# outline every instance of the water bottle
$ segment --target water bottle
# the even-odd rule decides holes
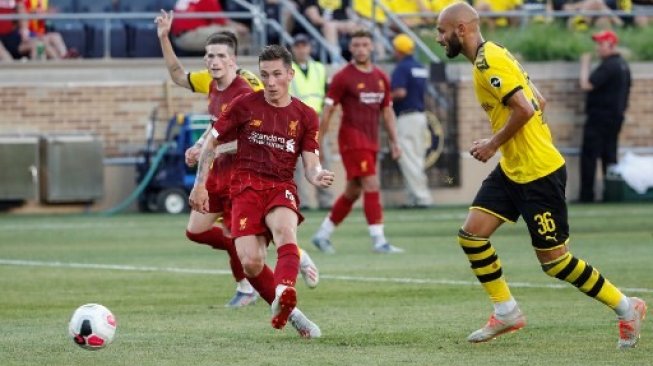
[[[38,42],[36,45],[36,59],[39,60],[46,60],[47,56],[45,50],[45,44],[42,42]]]

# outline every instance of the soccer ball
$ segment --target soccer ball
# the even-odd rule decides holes
[[[117,322],[114,316],[110,310],[104,306],[99,304],[85,304],[75,310],[69,323],[69,333],[75,343],[83,348],[91,350],[97,350],[103,348],[112,342],[115,334]]]

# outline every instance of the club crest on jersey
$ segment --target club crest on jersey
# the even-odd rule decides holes
[[[496,76],[492,76],[490,79],[490,83],[493,87],[498,88],[502,87],[501,86],[501,82],[500,78]]]
[[[378,80],[379,87],[381,91],[384,91],[385,89],[385,83],[384,85],[383,80]]]
[[[240,224],[239,227],[240,230],[245,230],[245,229],[247,225],[247,217],[243,217],[245,218],[240,218],[239,223]]]
[[[220,110],[221,108],[221,112],[224,112],[227,108],[228,104],[224,103],[226,104],[222,104]]]
[[[291,120],[288,125],[288,135],[292,137],[297,137],[297,127],[299,123],[299,120],[295,120],[293,121]]]
[[[363,83],[358,83],[357,85],[357,89],[363,89],[365,88],[365,84]]]
[[[249,125],[252,127],[257,128],[259,128],[262,124],[263,121],[258,119],[252,119]]]
[[[286,141],[286,151],[291,153],[295,153],[295,140],[293,139],[289,139],[291,140]]]

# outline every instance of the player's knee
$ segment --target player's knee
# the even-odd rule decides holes
[[[357,185],[348,185],[345,190],[343,194],[349,201],[355,202],[360,196],[363,188]]]
[[[480,237],[473,234],[467,231],[462,227],[458,232],[457,239],[460,246],[464,248],[472,247],[473,248],[486,244],[488,242],[488,238]]]
[[[379,179],[376,178],[376,176],[371,176],[367,177],[364,177],[361,181],[362,190],[366,192],[372,192],[379,191],[380,189],[380,183]]]
[[[549,263],[553,263],[558,261],[566,256],[569,251],[568,250],[567,245],[563,244],[557,247],[548,249],[535,249],[536,255],[539,262],[543,265]]]
[[[186,233],[186,237],[191,241],[199,243],[201,239],[201,237],[200,233],[198,233],[190,231],[191,230],[187,228]]]
[[[292,243],[296,242],[296,227],[291,223],[284,222],[284,223],[277,225],[271,230],[273,235],[273,239],[275,243],[283,244],[288,243]]]
[[[538,256],[538,260],[540,261],[543,272],[550,276],[559,278],[561,272],[565,272],[574,270],[577,261],[574,258],[572,254],[565,249],[564,251],[557,251],[553,253],[549,253],[545,256],[541,256],[541,251],[537,251]]]
[[[244,256],[241,260],[242,267],[245,273],[249,277],[255,277],[262,271],[264,266],[264,262],[263,258],[260,258],[252,256]]]

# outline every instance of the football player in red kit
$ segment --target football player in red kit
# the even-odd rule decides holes
[[[404,250],[389,244],[384,235],[383,212],[380,196],[380,183],[376,168],[377,163],[379,124],[382,115],[388,136],[391,155],[393,159],[398,159],[401,153],[398,145],[394,114],[388,76],[371,62],[371,54],[373,47],[372,36],[370,32],[363,30],[353,33],[349,47],[353,61],[335,74],[327,92],[320,131],[320,136],[325,136],[333,113],[338,103],[342,108],[342,118],[338,136],[339,149],[347,177],[345,192],[337,199],[329,213],[312,239],[314,245],[323,252],[334,253],[335,251],[330,241],[330,237],[335,228],[346,218],[356,200],[363,194],[363,208],[367,220],[369,233],[372,239],[374,253],[400,253]]]
[[[163,11],[156,21],[163,54],[171,77],[176,84],[197,93],[208,94],[209,100],[208,112],[217,118],[231,101],[237,96],[262,89],[262,84],[255,75],[248,71],[237,69],[236,58],[238,46],[236,36],[227,30],[210,35],[206,41],[205,70],[186,73],[174,52],[168,36],[173,16],[173,12],[167,13]],[[224,144],[221,148],[226,151],[231,149],[232,154],[225,154],[216,160],[206,183],[210,196],[209,212],[203,214],[195,211],[191,212],[185,235],[191,240],[229,253],[232,272],[237,284],[236,294],[225,306],[236,308],[254,303],[258,296],[246,278],[236,252],[235,246],[229,232],[231,204],[228,186],[230,180],[235,150],[235,143]],[[302,251],[300,268],[305,281],[309,287],[316,287],[318,280],[318,270],[308,255]],[[186,162],[190,167],[195,165],[203,142],[211,128],[208,129],[195,145],[186,151]],[[218,217],[222,217],[223,227],[213,225]]]
[[[318,118],[314,110],[289,94],[289,85],[293,77],[292,58],[289,51],[277,44],[265,48],[259,56],[260,74],[266,89],[237,98],[232,102],[213,125],[212,134],[205,144],[200,157],[197,179],[190,198],[191,207],[200,212],[208,212],[210,204],[205,184],[208,177],[208,170],[216,156],[215,147],[220,143],[228,142],[235,132],[237,140],[236,164],[231,179],[232,216],[231,231],[246,275],[252,285],[272,307],[272,327],[282,329],[289,320],[302,336],[312,338],[320,336],[320,329],[296,308],[297,298],[294,287],[299,267],[299,250],[297,246],[297,227],[304,219],[300,213],[295,183],[293,179],[296,162],[301,155],[305,170],[305,177],[312,184],[321,188],[330,187],[335,174],[322,168],[319,161]],[[277,262],[274,272],[265,264],[266,248],[270,238],[277,244]]]

